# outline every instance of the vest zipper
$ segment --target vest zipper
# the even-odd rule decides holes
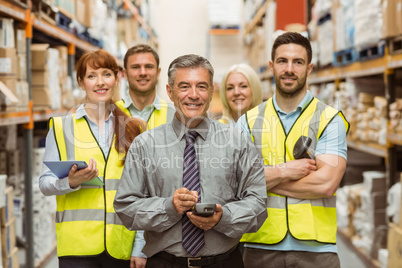
[[[103,181],[104,185],[103,186],[103,191],[104,209],[104,244],[105,252],[108,253],[107,251],[106,242],[106,224],[107,226],[106,218],[107,214],[106,203],[106,189],[105,191],[106,185],[106,174],[107,160],[109,158],[111,148],[109,148],[109,152],[107,158],[107,159],[106,159],[105,155],[93,133],[91,128],[89,127],[89,123],[85,117],[82,117],[86,120],[89,130],[97,144],[99,149],[102,153],[105,163]],[[112,141],[111,146],[112,148],[113,143]]]

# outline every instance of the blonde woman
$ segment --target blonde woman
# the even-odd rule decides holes
[[[220,90],[220,96],[223,108],[222,118],[218,120],[223,123],[228,124],[231,122],[235,122],[246,112],[262,102],[262,93],[260,79],[256,72],[247,64],[238,64],[230,67],[226,72],[222,80]]]

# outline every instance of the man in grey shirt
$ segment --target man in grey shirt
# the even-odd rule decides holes
[[[266,206],[265,176],[261,159],[255,147],[241,130],[210,119],[206,114],[213,95],[213,68],[206,58],[195,55],[186,55],[177,58],[169,65],[167,92],[177,111],[172,122],[143,133],[135,139],[126,157],[124,170],[114,203],[115,210],[125,226],[131,230],[144,230],[146,243],[143,251],[148,257],[147,267],[196,267],[210,265],[207,267],[243,267],[241,255],[237,246],[242,235],[246,232],[256,232],[267,217]],[[195,133],[194,149],[198,161],[196,165],[199,175],[199,190],[183,187],[186,170],[183,167],[183,156],[187,147],[186,139],[188,132]],[[187,217],[195,229],[203,235],[203,244],[195,254],[184,247],[184,233],[182,220]],[[216,203],[216,211],[212,216],[204,217],[194,215],[190,210],[200,199],[202,203]]]

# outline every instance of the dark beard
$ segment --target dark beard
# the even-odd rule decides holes
[[[291,98],[300,94],[303,90],[305,86],[305,83],[300,85],[292,92],[286,92],[283,90],[282,89],[280,85],[278,87],[278,83],[276,86],[277,93],[281,95],[284,98]]]
[[[299,81],[301,82],[297,84],[297,86],[293,92],[287,92],[282,89],[280,82],[280,78],[274,77],[274,78],[276,85],[276,92],[282,96],[284,98],[293,98],[293,97],[298,95],[304,90],[306,83],[307,77],[303,80],[305,81]]]

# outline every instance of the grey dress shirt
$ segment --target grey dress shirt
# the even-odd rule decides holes
[[[142,251],[149,257],[159,252],[164,251],[179,257],[191,257],[182,246],[182,216],[175,211],[172,200],[175,190],[182,188],[183,162],[183,156],[185,145],[184,134],[188,129],[174,117],[172,122],[145,132],[135,139],[128,152],[121,180],[114,203],[116,212],[126,227],[131,230],[145,230],[146,245]],[[195,142],[200,173],[201,201],[205,203],[214,203],[222,205],[223,213],[220,222],[213,228],[205,232],[205,245],[197,256],[210,256],[224,253],[235,246],[239,241],[242,235],[247,232],[256,232],[267,218],[266,201],[266,186],[262,160],[253,144],[244,132],[232,126],[222,124],[206,117],[195,129],[199,134]]]

